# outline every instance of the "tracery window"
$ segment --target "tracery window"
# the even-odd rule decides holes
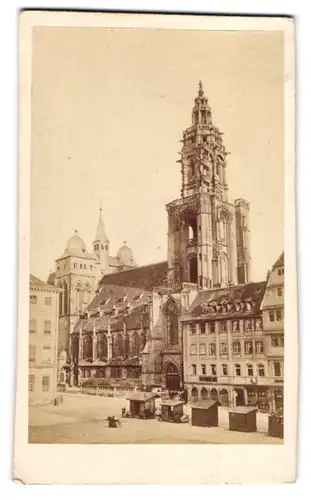
[[[137,332],[135,332],[133,333],[132,342],[132,356],[139,356],[140,354],[140,340],[139,336]]]

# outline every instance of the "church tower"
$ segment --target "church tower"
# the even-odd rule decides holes
[[[93,242],[93,250],[95,255],[97,259],[96,266],[98,269],[99,279],[109,268],[109,241],[107,236],[105,230],[102,214],[102,207],[100,209],[98,224],[95,238]]]
[[[172,202],[167,205],[168,219],[168,281],[170,285],[191,282],[201,288],[215,288],[233,285],[238,282],[237,273],[239,269],[239,282],[249,281],[249,256],[248,203],[241,199],[232,204],[228,200],[228,188],[226,174],[228,153],[223,143],[222,134],[213,123],[211,110],[200,81],[198,94],[194,101],[192,113],[192,124],[183,132],[182,147],[180,159],[182,179],[181,198]],[[237,262],[237,238],[239,243],[239,262]]]
[[[76,230],[74,234],[68,239],[64,253],[56,260],[55,279],[55,285],[61,289],[59,296],[59,340],[58,351],[61,352],[65,350],[68,351],[70,335],[81,314],[84,312],[94,294],[96,286],[95,273],[95,256],[87,251],[87,247]]]

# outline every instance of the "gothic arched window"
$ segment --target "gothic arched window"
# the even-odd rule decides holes
[[[126,358],[129,357],[130,351],[129,353],[130,349],[129,340],[129,336],[126,332],[124,339],[124,355]]]
[[[117,357],[123,357],[124,353],[123,343],[123,339],[121,333],[118,333],[115,338],[114,341],[114,356]]]
[[[103,336],[99,337],[97,345],[97,358],[102,359],[107,359],[108,355],[108,347],[107,336],[105,335],[101,335]]]
[[[179,337],[178,332],[178,309],[176,303],[173,299],[170,298],[167,303],[166,307],[166,311],[167,334],[167,344],[170,345],[178,345],[179,341],[178,342]]]
[[[132,342],[132,356],[139,356],[140,354],[140,340],[139,336],[137,332],[135,332],[133,333]]]
[[[84,341],[84,345],[83,354],[84,359],[91,359],[92,357],[92,338],[89,336],[87,336]]]

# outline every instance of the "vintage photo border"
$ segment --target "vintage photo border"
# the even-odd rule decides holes
[[[18,286],[19,299],[18,312],[17,373],[14,463],[14,479],[29,484],[181,484],[294,482],[296,475],[298,397],[298,336],[295,204],[295,74],[294,51],[294,20],[289,18],[176,15],[65,12],[49,11],[24,11],[20,17],[19,61],[20,65],[19,82],[19,170],[19,263]],[[284,243],[286,272],[285,277],[285,373],[284,444],[274,445],[97,445],[28,444],[28,437],[28,305],[29,269],[31,128],[31,99],[32,31],[35,26],[94,27],[155,29],[284,31],[285,103],[285,200],[284,215],[285,239]]]

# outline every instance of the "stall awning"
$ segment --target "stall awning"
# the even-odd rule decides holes
[[[131,401],[145,402],[157,397],[157,395],[153,393],[149,392],[137,392],[128,397],[127,399]]]
[[[192,408],[201,409],[208,409],[211,407],[216,405],[218,406],[221,404],[217,401],[209,400],[203,400],[196,403],[192,404]]]
[[[247,407],[239,406],[234,409],[229,409],[229,413],[242,414],[247,414],[253,412],[257,412],[257,408],[251,407]]]

